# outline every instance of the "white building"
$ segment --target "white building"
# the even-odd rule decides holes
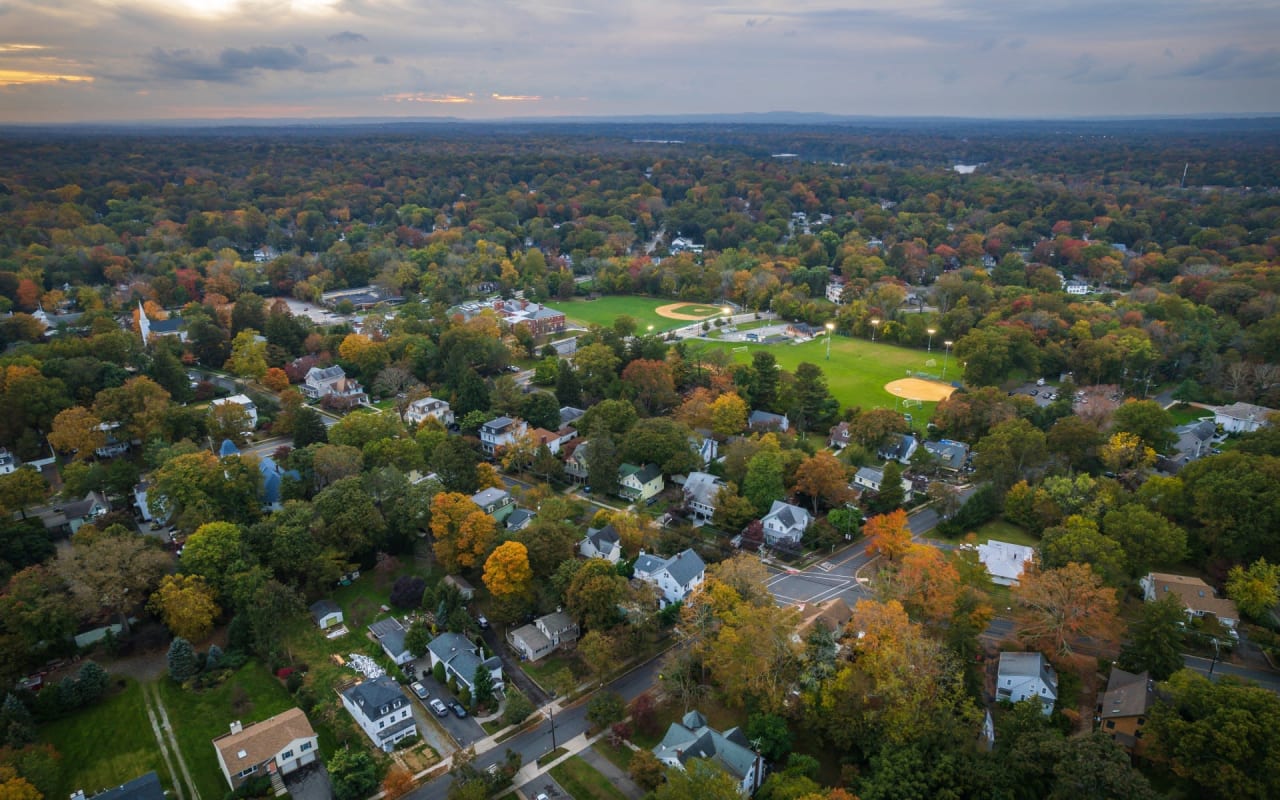
[[[250,424],[249,430],[242,432],[247,435],[257,428],[258,424],[258,415],[256,406],[252,400],[245,394],[238,394],[223,398],[214,399],[210,401],[210,409],[228,405],[236,405],[244,409],[248,416]]]
[[[522,420],[501,416],[485,423],[479,428],[482,450],[487,455],[493,455],[498,449],[510,446],[527,433],[527,423]]]
[[[579,545],[579,553],[586,558],[602,558],[615,564],[621,560],[621,550],[619,534],[612,525],[608,524],[602,528],[596,529],[589,529],[587,534]]]
[[[708,520],[712,518],[716,510],[716,500],[721,489],[726,485],[724,481],[713,475],[703,472],[691,472],[687,477],[682,490],[686,505],[693,511],[696,518],[704,520]]]
[[[793,546],[798,544],[812,521],[812,516],[806,509],[780,501],[774,500],[768,514],[762,519],[763,531],[766,544],[770,546],[776,546],[781,543]]]
[[[884,469],[869,467],[861,467],[855,474],[852,487],[878,493],[881,489],[884,479]],[[905,497],[909,499],[914,491],[911,481],[902,477],[901,482]]]
[[[681,601],[705,581],[705,565],[701,558],[691,549],[687,549],[669,559],[641,552],[634,565],[634,578],[650,583],[657,587],[660,593],[660,605],[664,607],[669,604]]]
[[[291,773],[316,761],[318,750],[317,736],[303,711],[296,707],[263,721],[244,728],[239,721],[230,723],[230,731],[212,740],[221,770],[231,789],[235,789],[251,777],[262,774],[270,775]]]
[[[1024,653],[1002,652],[1000,656],[997,680],[997,699],[1014,703],[1030,698],[1039,698],[1043,712],[1047,716],[1051,714],[1057,698],[1058,682],[1053,668],[1041,653]]]
[[[571,643],[579,638],[579,626],[564,612],[556,612],[536,619],[533,624],[525,625],[509,632],[507,638],[512,647],[529,661],[535,661],[554,651],[561,645]]]
[[[843,277],[837,276],[833,276],[828,282],[825,289],[825,295],[827,300],[838,305],[843,304],[843,298],[845,290],[847,286],[847,282]]]
[[[0,475],[13,473],[17,468],[17,460],[11,452],[4,448],[0,448]]]
[[[1234,633],[1239,620],[1239,613],[1235,602],[1227,598],[1219,598],[1215,590],[1201,578],[1164,573],[1150,572],[1139,581],[1145,602],[1152,602],[1169,595],[1177,596],[1189,617],[1213,617]]]
[[[986,543],[977,545],[979,559],[986,567],[992,579],[993,583],[1006,586],[1016,585],[1028,564],[1032,563],[1035,557],[1035,551],[1032,547],[1013,544],[995,540],[991,540]]]
[[[385,752],[392,752],[396,742],[418,733],[408,699],[394,679],[384,675],[378,678],[355,684],[339,692],[343,704],[363,731],[367,734],[377,747]]]
[[[328,396],[359,402],[367,398],[360,384],[354,379],[347,377],[342,367],[336,365],[325,368],[313,367],[308,370],[300,389],[305,396],[313,400],[318,400]]]
[[[405,421],[414,426],[418,426],[428,418],[434,418],[438,420],[446,427],[454,424],[455,417],[448,402],[439,398],[425,397],[410,403],[405,413]]]
[[[695,710],[685,714],[680,723],[672,723],[662,741],[653,751],[659,761],[668,766],[683,770],[689,759],[704,759],[712,762],[736,780],[742,796],[751,797],[760,786],[764,778],[765,767],[763,758],[751,748],[751,743],[741,729],[734,727],[722,733],[708,726],[706,718]]]
[[[1215,423],[1222,426],[1224,431],[1231,433],[1246,433],[1255,431],[1269,424],[1269,416],[1277,412],[1272,409],[1248,403],[1238,402],[1227,406],[1223,406],[1215,408]]]

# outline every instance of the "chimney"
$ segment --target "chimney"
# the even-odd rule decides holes
[[[243,727],[241,721],[237,720],[230,723],[230,733],[233,735],[241,733],[243,731]]]

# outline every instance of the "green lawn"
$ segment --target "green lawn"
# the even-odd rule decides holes
[[[1035,547],[1039,546],[1039,539],[1031,534],[1022,527],[1006,521],[1002,518],[998,518],[986,523],[974,531],[979,544],[984,543],[992,539],[1013,544]]]
[[[656,332],[671,330],[695,323],[691,321],[669,319],[655,313],[655,309],[680,301],[638,296],[606,296],[595,300],[578,300],[548,303],[549,307],[564,312],[569,320],[585,324],[593,323],[610,327],[619,316],[630,316],[638,322],[638,332],[645,333],[649,325],[653,325]],[[695,313],[695,309],[714,309],[718,306],[691,303],[679,310],[683,313]]]
[[[900,409],[912,414],[915,426],[922,430],[938,404],[925,402],[922,407],[902,409],[900,399],[884,390],[885,384],[908,376],[908,370],[941,375],[943,363],[942,354],[859,339],[835,336],[831,340],[831,359],[826,359],[827,338],[821,337],[805,343],[768,345],[749,343],[711,345],[720,348],[729,348],[735,361],[748,364],[757,348],[769,349],[783,369],[793,372],[800,363],[809,362],[822,368],[831,392],[843,406]],[[959,369],[953,357],[948,364],[948,377],[959,379]],[[936,361],[934,365],[928,366],[930,360]]]
[[[1214,413],[1208,410],[1184,403],[1178,403],[1168,409],[1176,424],[1181,425],[1190,423],[1206,417],[1210,418],[1214,418]]]
[[[603,775],[579,756],[574,756],[549,771],[552,776],[569,795],[577,800],[626,800],[626,796],[620,791]]]
[[[616,748],[602,741],[594,745],[595,750],[619,768],[625,774],[629,774],[631,763],[637,752],[633,750],[624,743]]]
[[[205,798],[220,798],[229,790],[221,773],[212,743],[213,738],[227,732],[232,721],[239,720],[246,725],[264,720],[296,705],[285,688],[260,662],[251,661],[217,687],[200,691],[189,690],[164,677],[156,683],[183,756],[199,793]]]
[[[39,737],[55,747],[62,757],[53,797],[68,797],[73,791],[84,789],[88,792],[119,785],[153,770],[157,772],[166,788],[171,789],[173,785],[147,715],[140,686],[133,680],[124,679],[126,687],[102,702],[77,714],[42,726]],[[222,797],[224,787],[215,796]]]

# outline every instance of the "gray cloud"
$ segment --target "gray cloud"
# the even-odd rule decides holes
[[[1247,51],[1235,45],[1226,45],[1203,55],[1191,63],[1166,75],[1171,78],[1196,78],[1216,80],[1250,80],[1280,76],[1280,52],[1273,48],[1262,51]]]
[[[350,44],[368,41],[367,37],[359,33],[348,31],[343,31],[327,37],[327,41],[342,44]]]
[[[1134,66],[1132,62],[1119,66],[1106,66],[1090,53],[1085,53],[1077,58],[1071,70],[1063,76],[1065,80],[1080,84],[1094,84],[1118,82],[1127,78]]]
[[[294,71],[304,73],[324,73],[356,66],[351,60],[335,61],[323,55],[311,53],[303,46],[297,45],[291,47],[257,46],[246,49],[226,48],[214,59],[201,52],[188,49],[166,50],[157,47],[147,55],[155,76],[163,79],[229,83],[242,82],[258,71]]]
[[[390,57],[385,55],[378,55],[373,58],[373,63],[383,65],[393,64],[393,59]]]

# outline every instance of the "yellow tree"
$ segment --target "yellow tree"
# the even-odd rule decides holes
[[[31,783],[24,777],[19,776],[14,767],[7,765],[0,765],[0,800],[43,800],[43,794]]]
[[[913,546],[905,553],[896,567],[883,570],[881,574],[881,595],[899,601],[911,617],[934,624],[940,623],[950,618],[956,609],[956,602],[963,586],[957,570],[940,550],[928,546]]]
[[[477,492],[487,488],[496,488],[501,489],[505,487],[500,474],[494,466],[486,462],[481,462],[476,465],[475,472],[476,478]]]
[[[865,551],[870,555],[879,555],[891,562],[897,561],[913,546],[906,512],[900,509],[887,514],[877,515],[868,519],[864,526],[864,533],[870,540]]]
[[[734,392],[727,392],[711,403],[709,411],[711,419],[712,432],[717,436],[724,438],[741,433],[746,427],[748,412],[747,404],[744,399]]]
[[[82,460],[93,455],[96,449],[106,444],[106,435],[101,429],[101,419],[82,406],[74,406],[60,412],[54,417],[51,430],[48,437],[50,444],[58,451],[64,453],[74,453],[74,460]]]
[[[125,435],[117,438],[141,439],[145,441],[160,428],[164,416],[170,405],[171,396],[164,388],[145,375],[128,379],[122,386],[103,389],[95,397],[93,413],[104,421],[119,423]]]
[[[1115,590],[1105,586],[1089,565],[1072,562],[1059,569],[1025,571],[1011,593],[1016,607],[1017,635],[1029,644],[1049,654],[1072,655],[1071,641],[1083,637],[1107,641],[1116,634],[1118,603]]]
[[[532,574],[526,546],[518,541],[508,541],[496,547],[486,560],[484,565],[483,580],[495,600],[502,601],[516,600],[526,598],[532,593]]]
[[[1153,466],[1156,460],[1156,453],[1152,448],[1145,445],[1140,437],[1132,433],[1122,431],[1114,433],[1102,448],[1100,454],[1103,462],[1109,470],[1127,478],[1131,478],[1147,471]]]
[[[215,592],[200,575],[166,575],[150,598],[149,608],[154,612],[159,613],[166,626],[176,636],[195,642],[203,640],[212,630],[214,621],[222,611],[215,601]]]
[[[470,568],[480,563],[491,550],[496,533],[496,522],[487,515],[466,494],[443,492],[432,498],[430,527],[435,540],[432,550],[448,572],[455,572],[462,568]]]
[[[232,341],[231,354],[223,368],[239,376],[248,377],[259,379],[265,375],[268,369],[266,358],[266,343],[257,340],[258,332],[252,329],[244,329],[238,333]]]

